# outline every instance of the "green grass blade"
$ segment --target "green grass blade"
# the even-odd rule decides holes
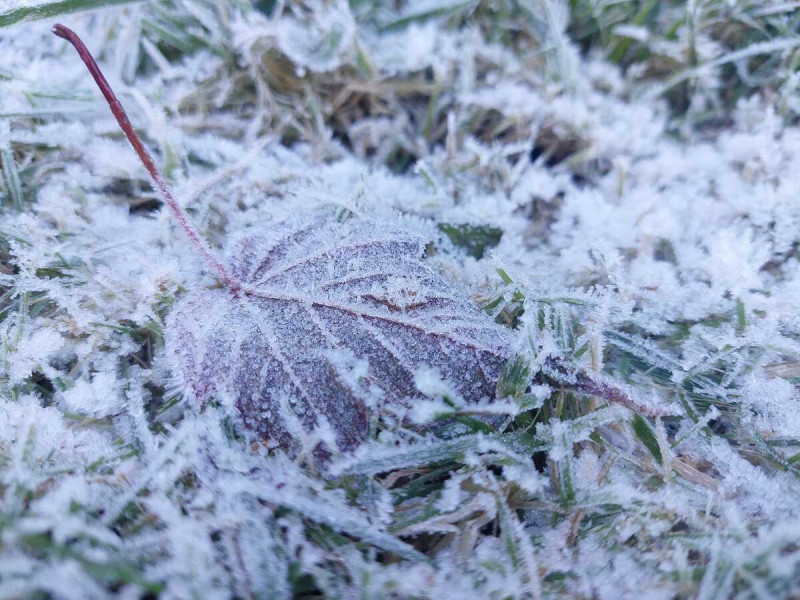
[[[15,210],[22,210],[24,206],[24,202],[21,183],[17,166],[10,149],[8,147],[0,149],[0,166],[4,174],[8,190],[14,206]]]
[[[632,420],[632,427],[634,432],[639,439],[647,448],[660,465],[663,461],[661,450],[654,432],[648,422],[637,413]]]
[[[766,42],[760,42],[716,57],[695,67],[684,69],[657,86],[645,96],[649,98],[656,98],[682,82],[695,77],[702,76],[705,70],[727,64],[761,55],[770,55],[781,52],[794,49],[800,46],[800,37],[777,38]]]
[[[74,12],[108,7],[112,6],[145,1],[143,0],[58,0],[14,8],[0,12],[0,27],[7,27],[20,22],[54,17]]]
[[[504,445],[513,452],[525,454],[544,448],[546,445],[530,434],[522,432],[501,435],[495,434],[476,434],[466,435],[450,440],[439,440],[421,443],[400,449],[392,447],[385,449],[377,449],[363,456],[350,459],[338,465],[334,469],[337,475],[370,475],[405,468],[434,465],[446,462],[457,462],[462,460],[467,453],[480,452],[484,442],[496,442]]]

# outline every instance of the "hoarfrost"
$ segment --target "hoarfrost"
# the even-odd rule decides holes
[[[217,284],[171,224],[80,65],[49,32],[50,22],[17,23],[31,2],[0,6],[0,582],[1,597],[107,598],[264,597],[476,598],[505,597],[788,598],[800,594],[798,447],[800,159],[793,3],[707,2],[692,13],[666,2],[640,23],[632,3],[565,2],[222,2],[184,0],[133,4],[66,17],[92,47],[197,227],[252,287],[246,306]],[[600,390],[611,385],[628,395],[611,408]],[[316,446],[328,446],[327,469],[314,470]],[[36,3],[45,12],[65,3]],[[481,355],[485,374],[471,371]]]

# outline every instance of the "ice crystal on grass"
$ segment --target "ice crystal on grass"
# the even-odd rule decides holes
[[[512,598],[782,599],[799,596],[800,324],[798,76],[796,3],[781,0],[678,2],[513,1],[277,2],[258,0],[57,1],[0,3],[0,543],[0,597],[105,598]],[[273,381],[248,374],[233,352],[221,351],[204,378],[180,375],[191,346],[177,343],[180,322],[211,332],[208,298],[221,304],[219,338],[205,340],[230,349],[246,338],[260,355],[269,353],[244,307],[181,237],[80,64],[35,16],[65,16],[91,47],[201,237],[227,252],[226,264],[245,280],[273,242],[287,252],[249,284],[272,295],[260,301],[289,366],[311,376],[312,396],[367,407],[373,420],[347,423],[348,452],[334,452],[342,410],[300,415],[293,383],[276,397],[272,383],[287,380],[282,364],[267,362]],[[457,354],[423,356],[432,346],[400,325],[384,338],[410,368],[408,373],[363,351],[367,321],[378,316],[447,332],[438,297],[455,297],[456,315],[480,341],[490,332],[505,363],[474,396]],[[296,443],[288,452],[243,425],[244,408],[270,397],[274,404],[252,416]],[[323,301],[364,313],[355,320],[312,306]],[[265,282],[271,270],[291,259],[312,261]],[[237,377],[258,394],[252,404],[235,393]],[[360,253],[343,252],[348,240],[374,240]],[[348,272],[376,277],[369,285],[342,281]],[[280,240],[306,227],[310,236],[295,245]],[[328,448],[324,462],[305,460],[320,444]]]
[[[306,15],[296,15],[292,18],[283,18],[277,31],[277,38],[280,49],[301,69],[308,69],[312,71],[330,71],[340,66],[343,62],[343,55],[354,52],[355,22],[345,2],[340,1],[332,3],[315,2],[310,5]],[[303,76],[301,70],[298,75]]]

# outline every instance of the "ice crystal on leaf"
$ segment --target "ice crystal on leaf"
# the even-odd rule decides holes
[[[178,366],[183,385],[200,402],[213,398],[234,405],[247,427],[278,445],[287,446],[298,436],[304,453],[314,449],[320,440],[333,451],[354,449],[368,434],[372,408],[361,393],[340,380],[337,362],[331,360],[330,351],[337,350],[368,361],[369,398],[381,398],[403,407],[419,395],[413,379],[419,367],[434,366],[446,377],[458,379],[458,393],[475,401],[492,397],[509,345],[509,335],[467,299],[452,292],[446,281],[422,261],[425,241],[398,226],[369,219],[334,217],[334,213],[303,213],[237,243],[226,266],[198,233],[170,190],[88,49],[74,31],[57,24],[52,31],[72,43],[108,102],[117,122],[152,179],[153,185],[196,250],[223,283],[222,289],[198,291],[186,297],[172,313],[167,326],[167,344]],[[311,440],[302,434],[317,430]]]
[[[424,240],[398,226],[365,218],[352,218],[341,224],[333,215],[320,212],[302,215],[293,221],[274,225],[266,232],[247,237],[233,247],[230,263],[231,273],[243,286],[236,295],[228,289],[199,290],[187,296],[173,311],[167,326],[167,345],[179,366],[184,385],[200,401],[213,397],[233,399],[247,426],[284,446],[292,440],[282,406],[287,407],[308,430],[324,419],[333,427],[339,449],[352,449],[367,436],[371,408],[363,397],[340,380],[329,351],[344,350],[368,362],[365,380],[372,389],[370,396],[397,405],[400,410],[421,395],[413,383],[416,370],[431,365],[457,384],[457,392],[473,401],[491,398],[508,348],[508,334],[422,260]]]

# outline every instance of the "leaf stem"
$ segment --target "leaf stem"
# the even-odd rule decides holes
[[[61,24],[56,24],[53,28],[53,33],[69,42],[74,46],[108,103],[111,110],[119,125],[150,176],[157,194],[169,208],[177,222],[184,231],[192,244],[227,287],[236,292],[241,291],[241,283],[233,277],[190,221],[186,213],[173,196],[151,156],[133,127],[125,111],[89,50],[75,32]]]

